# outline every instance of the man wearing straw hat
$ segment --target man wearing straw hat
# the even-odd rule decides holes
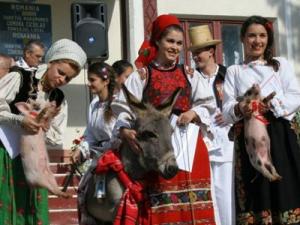
[[[221,112],[222,108],[223,92],[223,84],[226,71],[225,67],[216,63],[215,58],[216,45],[220,44],[222,41],[213,39],[213,38],[208,25],[202,25],[189,28],[189,35],[191,43],[189,50],[191,51],[198,71],[202,79],[208,82],[209,86],[213,89],[214,95],[218,108],[212,117],[212,128],[213,138],[206,142],[209,153],[209,157],[212,173],[211,171],[212,188],[216,219],[216,223],[219,225],[231,225],[235,224],[233,180],[233,142],[229,141],[228,137],[229,125],[224,123],[223,117]]]

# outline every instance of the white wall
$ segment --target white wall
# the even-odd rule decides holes
[[[128,25],[127,32],[129,43],[128,42],[129,53],[128,60],[133,63],[136,58],[137,58],[138,54],[139,47],[140,47],[144,40],[144,27],[143,6],[143,0],[128,0],[128,14],[130,15],[128,19]]]
[[[66,95],[68,101],[69,113],[68,126],[64,136],[64,148],[69,149],[72,143],[72,140],[82,134],[85,127],[86,127],[87,115],[87,111],[89,104],[89,93],[86,85],[87,81],[87,73],[85,69],[81,73],[66,86],[62,88]],[[84,3],[89,2],[103,2],[107,4],[108,17],[107,15],[108,23],[108,32],[109,54],[108,63],[111,64],[115,61],[121,59],[122,50],[121,41],[121,35],[120,0],[101,0],[87,1],[83,0],[78,2]],[[59,39],[64,38],[72,39],[71,12],[71,4],[76,1],[72,0],[38,0],[34,3],[41,4],[47,4],[51,5],[52,19],[52,40],[53,42]],[[16,2],[18,1],[0,0],[0,1],[11,2]]]
[[[300,0],[199,0],[157,0],[158,15],[172,13],[181,17],[200,18],[205,18],[242,19],[255,14],[264,16],[275,20],[276,42],[276,49],[278,54],[288,57],[294,64],[298,77],[300,77],[300,28],[299,24],[300,18]],[[69,117],[68,126],[65,137],[64,147],[69,148],[73,139],[80,135],[86,126],[87,110],[89,102],[89,94],[86,85],[86,71],[83,71],[80,75],[64,88],[69,104]],[[144,38],[143,0],[128,0],[128,14],[129,14],[127,31],[129,43],[125,43],[129,46],[129,58],[132,63],[137,56],[138,50]],[[52,11],[52,23],[53,41],[63,38],[72,38],[71,21],[71,5],[75,0],[37,0],[36,3],[41,4],[50,4]],[[112,63],[121,58],[122,51],[121,36],[121,21],[125,19],[120,17],[120,0],[95,0],[92,2],[103,2],[107,3],[108,9],[108,24],[109,56],[108,63]],[[17,1],[0,0],[0,1],[15,2]],[[84,0],[75,2],[88,2]],[[76,134],[78,130],[80,134]]]
[[[68,101],[69,111],[69,115],[67,131],[65,133],[64,148],[68,149],[72,144],[72,140],[83,134],[87,121],[87,112],[89,104],[89,92],[87,86],[87,71],[83,70],[80,75],[71,81],[67,86],[63,87],[65,93]],[[121,36],[120,0],[101,0],[92,2],[103,2],[107,4],[108,35],[109,57],[106,62],[110,64],[117,60],[121,59]],[[52,5],[52,21],[53,41],[66,37],[68,38],[72,38],[71,22],[71,4],[75,1],[69,0],[40,0],[39,3],[46,3]],[[77,1],[83,3],[88,1]]]

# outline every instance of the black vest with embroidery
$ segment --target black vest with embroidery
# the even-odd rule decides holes
[[[227,70],[225,66],[219,64],[219,68],[218,73],[216,76],[216,78],[213,85],[213,90],[216,97],[216,103],[219,108],[222,109],[222,105],[224,93],[223,86],[225,78],[226,70]]]
[[[17,72],[20,74],[21,78],[20,86],[19,91],[15,97],[15,98],[9,105],[12,113],[16,114],[20,114],[20,113],[17,108],[16,109],[15,103],[20,102],[27,102],[29,98],[34,99],[36,99],[37,92],[37,88],[38,80],[33,76],[31,71],[27,71],[20,67],[14,67],[9,71],[13,72]]]
[[[225,78],[226,70],[227,70],[225,66],[219,64],[219,67],[218,72],[216,76],[215,80],[213,84],[213,89],[216,101],[218,108],[222,109],[223,95],[223,86]],[[201,72],[199,68],[197,68],[198,72]]]
[[[36,79],[33,75],[31,71],[27,71],[22,68],[18,67],[14,67],[12,68],[11,68],[10,72],[16,72],[20,73],[21,79],[19,90],[19,91],[15,97],[15,98],[9,105],[12,113],[16,114],[20,114],[20,113],[17,108],[16,109],[15,103],[20,102],[27,102],[29,98],[35,100],[37,97],[38,83],[38,79]],[[54,88],[56,89],[51,90],[49,94],[49,101],[56,101],[56,106],[59,107],[62,103],[65,97],[63,92],[58,88]]]
[[[160,105],[165,99],[172,95],[174,91],[178,88],[182,88],[180,95],[179,95],[173,108],[173,113],[178,115],[183,112],[188,111],[191,107],[191,86],[184,71],[184,65],[178,65],[173,68],[169,70],[160,70],[151,63],[148,67],[148,81],[144,90],[143,95],[143,100],[147,101],[156,107]]]

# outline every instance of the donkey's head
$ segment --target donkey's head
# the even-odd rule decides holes
[[[138,101],[123,85],[123,90],[128,103],[131,109],[135,114],[136,118],[134,128],[136,130],[138,143],[141,149],[141,152],[138,156],[138,162],[145,171],[157,171],[166,179],[170,179],[176,175],[178,171],[178,167],[171,141],[171,137],[173,130],[170,124],[169,117],[173,106],[181,90],[177,89],[170,97],[163,102],[159,107],[155,108],[151,105]]]

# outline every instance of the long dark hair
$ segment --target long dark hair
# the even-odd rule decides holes
[[[280,65],[279,61],[273,58],[273,50],[272,52],[274,41],[274,36],[273,27],[271,21],[270,21],[263,17],[259,16],[251,16],[242,24],[240,36],[242,41],[245,36],[248,28],[248,27],[253,24],[259,24],[265,27],[268,37],[268,41],[264,54],[264,58],[267,62],[267,66],[268,65],[272,66],[275,71],[278,71]]]
[[[112,66],[113,68],[117,74],[118,78],[127,68],[132,68],[133,70],[133,65],[128,61],[124,59],[116,61],[112,64]]]
[[[102,62],[97,62],[92,64],[91,64],[88,69],[88,73],[90,74],[94,74],[103,80],[108,80],[109,78],[108,91],[108,102],[105,107],[104,110],[104,120],[108,123],[111,119],[113,115],[111,107],[111,103],[113,99],[113,96],[116,84],[115,82],[116,74],[114,70],[111,66],[106,63]]]

